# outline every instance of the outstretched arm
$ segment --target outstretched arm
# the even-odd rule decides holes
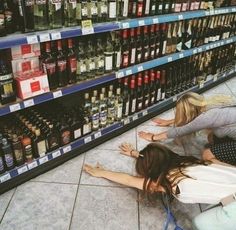
[[[167,133],[166,131],[158,134],[151,133],[142,131],[138,133],[139,137],[140,137],[148,141],[152,142],[159,141],[167,139]]]
[[[166,127],[174,124],[174,119],[168,119],[170,120],[166,119],[168,120],[160,118],[155,118],[152,120],[155,124],[156,123],[157,126]]]
[[[134,158],[138,158],[139,156],[139,151],[136,150],[131,144],[127,143],[122,143],[119,147],[120,151],[123,155],[130,156]]]

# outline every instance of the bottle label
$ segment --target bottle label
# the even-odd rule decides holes
[[[129,112],[129,102],[128,100],[125,104],[125,110],[124,115],[127,116],[128,116]]]
[[[136,99],[135,97],[132,101],[131,111],[133,114],[136,110]]]
[[[20,148],[14,149],[14,155],[17,163],[18,162],[19,162],[23,160],[23,152],[21,148],[22,147],[18,147]]]
[[[128,15],[128,10],[129,0],[123,0],[123,11],[122,15],[123,17],[127,17]]]
[[[91,71],[95,70],[95,63],[92,59],[91,62],[89,64],[89,70]]]
[[[152,59],[155,57],[155,52],[154,48],[152,49],[150,54]]]
[[[76,139],[80,137],[81,137],[81,128],[76,129],[78,130],[74,130],[74,139]]]
[[[102,55],[99,59],[98,64],[98,68],[104,68],[104,60]]]
[[[85,73],[87,70],[86,65],[83,61],[80,65],[80,73]],[[79,66],[79,65],[78,64],[78,66]]]
[[[87,6],[83,5],[82,9],[81,10],[82,17],[87,17],[88,15],[88,11]]]
[[[115,115],[115,107],[111,107],[109,108],[108,109],[108,118],[113,119],[114,119]]]
[[[69,63],[70,71],[71,73],[76,72],[77,66],[77,61],[75,57],[69,59]]]
[[[142,15],[143,7],[143,3],[138,3],[137,14],[138,17],[141,17]]]
[[[56,71],[56,64],[54,63],[47,63],[49,64],[45,64],[46,68],[46,72],[51,75],[52,73],[53,75]]]
[[[124,53],[123,56],[123,66],[126,67],[128,66],[129,56],[128,55]]]
[[[121,51],[117,51],[116,54],[116,68],[119,68],[121,63]]]
[[[46,145],[45,140],[38,142],[37,145],[38,153],[40,157],[45,156],[46,150]]]
[[[180,12],[181,10],[181,4],[176,3],[175,6],[174,12],[175,11],[176,12]]]
[[[117,107],[116,111],[116,115],[117,119],[121,119],[122,117],[122,106],[123,108],[122,104],[118,104]]]
[[[83,127],[83,135],[85,135],[91,132],[91,122],[84,124]]]
[[[149,95],[147,95],[149,94],[145,95],[145,107],[148,107],[149,101]]]
[[[142,55],[141,51],[136,50],[138,51],[137,54],[137,61],[140,62],[141,62]]]
[[[47,139],[47,145],[49,150],[53,148],[59,147],[59,141],[57,137],[53,135],[51,136]]]
[[[38,5],[45,5],[46,4],[46,0],[35,0],[35,3]]]
[[[93,129],[95,129],[99,128],[99,113],[96,113],[92,115],[92,125]]]
[[[107,71],[111,71],[113,66],[113,57],[111,56],[105,56],[105,70]]]
[[[63,132],[61,136],[61,140],[63,145],[64,145],[69,143],[71,138],[70,135],[71,135],[70,131],[67,130]]]
[[[34,0],[25,0],[25,6],[33,6],[34,4]]]
[[[132,15],[135,15],[136,13],[136,4],[137,6],[136,2],[133,2],[132,7]]]
[[[9,168],[13,166],[14,164],[13,156],[10,154],[5,154],[5,162],[7,167]]]
[[[108,9],[107,5],[103,4],[101,7],[101,14],[107,14],[108,10]]]
[[[166,39],[163,43],[163,47],[162,54],[164,55],[166,52],[166,45],[167,43]]]
[[[161,97],[162,100],[165,99],[165,92],[162,92]]]
[[[169,8],[169,4],[167,2],[165,5],[165,10],[168,10]]]
[[[151,11],[155,12],[156,9],[156,5],[154,3],[151,8]]]
[[[4,171],[4,165],[2,157],[0,155],[0,172]]]
[[[198,1],[196,1],[195,4],[195,10],[198,10],[200,6],[200,2]]]
[[[138,110],[141,110],[142,109],[143,97],[139,97],[138,100]]]
[[[33,156],[32,155],[32,146],[31,145],[27,145],[27,147],[26,145],[24,149],[25,153],[25,156],[27,160],[27,161],[32,160]]]
[[[158,9],[160,11],[162,11],[163,7],[163,5],[161,4],[159,4]]]
[[[92,16],[96,16],[98,14],[98,10],[96,5],[94,4],[96,3],[92,4],[91,9],[91,14]]]
[[[191,10],[195,10],[195,2],[191,2],[190,9]]]
[[[51,4],[53,4],[55,8],[55,11],[57,11],[61,9],[62,5],[62,0],[51,0]]]
[[[59,60],[57,63],[58,69],[61,73],[62,72],[66,70],[66,61],[64,60]]]
[[[180,43],[177,43],[176,48],[176,49],[179,53],[182,49],[182,42],[178,42]]]
[[[134,64],[135,63],[136,49],[137,48],[132,48],[131,53],[131,61],[130,59],[131,64]]]
[[[186,11],[187,9],[187,3],[183,3],[182,6],[182,11]]]
[[[185,43],[185,46],[189,49],[190,49],[192,44],[192,40],[191,39],[189,40]]]
[[[107,120],[107,111],[101,111],[99,114],[100,123],[103,125],[104,124],[106,124]]]
[[[12,79],[12,74],[8,74],[6,75],[0,76],[0,81],[4,81],[7,80]]]
[[[109,2],[109,18],[111,19],[115,19],[116,17],[116,2]]]
[[[152,105],[154,103],[155,99],[155,92],[156,91],[152,92],[151,101]]]
[[[144,56],[145,60],[147,60],[149,55],[149,53],[148,49],[144,47],[145,51]]]
[[[150,0],[146,0],[145,9],[145,15],[149,15],[150,4]]]
[[[158,88],[157,93],[157,98],[156,96],[158,102],[161,98],[161,88]]]

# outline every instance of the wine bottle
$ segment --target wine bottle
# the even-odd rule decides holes
[[[77,4],[76,0],[64,0],[64,25],[69,27],[70,26],[75,26],[77,25],[76,16],[77,9],[75,8],[77,8]]]
[[[60,145],[63,146],[69,144],[71,142],[71,138],[72,136],[70,128],[67,122],[63,117],[60,122],[59,133],[60,141]]]
[[[34,31],[34,0],[26,0],[22,3],[24,4],[23,7],[24,11],[23,16],[24,14],[24,32],[29,32]]]
[[[117,121],[121,121],[122,117],[123,100],[123,99],[121,95],[121,89],[119,86],[116,90],[115,105],[115,120]]]
[[[167,36],[168,27],[166,23],[162,23],[164,24],[161,24],[161,31],[160,46],[160,52],[161,56],[164,56],[166,52]]]
[[[49,23],[48,18],[48,10],[47,6],[48,2],[47,0],[35,0],[34,9],[34,29],[37,30],[47,30],[48,28]]]
[[[99,0],[98,3],[98,20],[99,22],[103,22],[107,21],[108,17],[108,4],[107,0]]]
[[[156,13],[158,15],[164,14],[163,13],[163,0],[157,0]]]
[[[108,92],[108,96],[109,100],[107,100],[107,124],[110,125],[114,123],[116,118],[116,113],[115,102],[115,98],[113,93],[111,90]]]
[[[127,117],[129,114],[129,107],[130,99],[128,83],[128,78],[125,78],[124,80],[123,95],[123,112],[122,110],[123,117]]]
[[[95,97],[91,97],[91,112],[92,126],[92,130],[95,131],[99,129],[99,108]]]
[[[76,76],[77,64],[76,55],[73,48],[73,41],[72,39],[68,39],[67,42],[68,46],[67,55],[67,72],[68,80],[69,84],[72,84],[76,82]]]
[[[96,44],[96,53],[95,57],[96,55],[95,62],[96,74],[97,76],[105,74],[104,73],[104,54],[103,50],[102,41],[100,37],[98,39],[97,37]]]
[[[115,70],[119,70],[121,65],[122,60],[121,57],[122,59],[121,54],[121,46],[119,32],[117,32],[116,35],[114,49],[114,57],[113,59]]]
[[[153,69],[152,68],[149,72],[150,80],[149,84],[150,94],[149,106],[151,106],[155,103],[156,89],[155,80],[156,82],[156,75]]]
[[[155,56],[156,52],[156,42],[155,29],[155,25],[153,25],[155,24],[151,25],[150,30],[150,59],[154,59],[156,55]]]
[[[5,162],[6,170],[10,170],[14,168],[15,166],[14,160],[13,153],[11,146],[8,142],[6,138],[4,138],[2,139],[2,143],[1,150],[2,150]]]
[[[128,37],[128,29],[124,29],[122,32],[122,60],[121,67],[124,68],[128,67],[129,66],[130,54],[130,49]]]
[[[14,158],[17,166],[19,166],[23,164],[24,164],[24,158],[22,146],[20,141],[16,134],[13,134],[12,139],[12,147],[14,155]],[[1,171],[1,162],[0,163],[0,173]],[[1,158],[0,160],[1,161]]]
[[[130,59],[129,61],[130,65],[134,65],[136,60],[136,45],[135,32],[135,28],[131,28],[130,31],[130,52],[129,50],[130,54]]]
[[[156,74],[155,85],[156,96],[155,97],[155,103],[159,102],[161,99],[161,87],[160,83],[161,77],[161,72],[160,70],[156,70]]]
[[[28,163],[32,162],[33,158],[33,151],[31,143],[31,139],[29,137],[25,136],[23,136],[23,138],[21,140],[22,145],[24,153],[25,158],[27,163]]]
[[[145,5],[144,12],[144,16],[149,16],[150,14],[150,1],[152,0],[145,0],[145,4],[143,5]]]
[[[137,17],[142,17],[144,12],[144,0],[137,0],[136,16]]]
[[[87,57],[86,68],[88,72],[87,71],[87,76],[90,80],[91,79],[95,76],[96,69],[95,71],[95,53],[94,44],[92,43],[92,39],[89,39],[88,43],[87,44]]]
[[[136,64],[138,64],[142,62],[142,44],[141,31],[141,27],[137,27],[136,32]]]
[[[148,61],[150,58],[150,46],[149,46],[150,44],[149,39],[148,26],[144,26],[143,29],[143,56],[142,54],[143,58],[142,57],[143,61]]]
[[[143,86],[142,73],[140,73],[138,74],[137,87],[137,98],[136,109],[137,111],[141,111],[143,107]]]
[[[150,0],[150,16],[154,16],[156,14],[156,10],[157,0]]]
[[[42,134],[40,130],[41,129],[36,129],[35,132],[36,137],[35,144],[37,147],[37,154],[41,157],[45,155],[46,153],[46,142],[45,138]]]
[[[163,69],[161,71],[160,88],[161,86],[161,100],[164,100],[165,99],[166,89],[166,71],[167,70]]]
[[[4,9],[4,5],[2,1],[0,3],[0,37],[2,37],[6,35],[5,19]]]
[[[97,0],[90,0],[89,8],[88,13],[88,18],[92,20],[93,24],[94,23],[98,22],[98,4]]]
[[[192,24],[192,20],[188,20],[190,21],[186,21],[184,27],[184,37],[183,48],[184,50],[192,48],[192,32],[191,28]]]
[[[130,94],[129,100],[130,98],[129,107],[129,115],[131,115],[135,113],[136,111],[137,96],[136,93],[135,78],[134,74],[131,78],[130,84],[130,88],[129,93],[130,91],[129,95]]]
[[[49,132],[46,137],[46,146],[47,152],[50,152],[59,148],[60,146],[59,134],[57,130],[56,129],[53,124],[50,124],[49,127]]]
[[[104,52],[105,60],[105,72],[108,73],[112,71],[113,69],[113,46],[110,34],[108,34],[106,38],[106,44]]]
[[[83,20],[87,20],[89,16],[89,8],[88,4],[89,4],[87,0],[81,0],[81,19]]]
[[[150,98],[149,82],[149,78],[148,71],[146,71],[144,72],[143,81],[144,82],[143,89],[143,109],[147,108],[149,106]]]
[[[164,54],[170,54],[172,51],[172,28],[171,30],[172,26],[171,24],[168,24],[168,29],[166,43],[166,50],[164,51],[162,49],[162,53],[164,52]]]
[[[88,72],[86,62],[87,64],[87,58],[85,50],[85,44],[81,38],[81,41],[79,41],[78,49],[77,54],[77,63],[76,78],[78,82],[86,80],[87,74]]]
[[[63,7],[62,0],[49,0],[48,6],[49,10],[49,20],[50,26],[52,29],[57,28],[61,28],[63,25]]]
[[[160,32],[160,25],[158,24],[156,24],[155,29],[155,44],[156,42],[155,47],[155,58],[159,57],[160,55],[160,43],[161,39]]]

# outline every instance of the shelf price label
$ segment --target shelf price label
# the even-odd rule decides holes
[[[198,48],[198,52],[202,52],[202,48]]]
[[[124,73],[122,72],[116,72],[116,78],[123,78],[124,77]]]
[[[213,82],[216,82],[218,78],[218,76],[216,75],[214,75],[213,80]]]
[[[19,103],[15,104],[9,106],[10,112],[14,112],[17,111],[21,109],[21,107]]]
[[[57,98],[62,96],[62,92],[63,91],[59,90],[55,92],[53,92],[53,98]]]
[[[181,52],[179,55],[179,58],[183,58],[184,56],[183,52],[182,54]]]
[[[39,159],[39,163],[40,165],[46,163],[48,160],[48,156],[45,156]]]
[[[92,137],[91,136],[87,136],[89,137],[84,138],[84,143],[86,144],[92,141]]]
[[[130,27],[130,24],[128,22],[124,22],[123,24],[122,22],[122,28],[125,29]]]
[[[127,75],[132,75],[132,70],[130,69],[128,70],[126,70],[126,75],[129,76]]]
[[[148,111],[146,110],[142,112],[142,116],[144,116],[148,115]]]
[[[193,52],[193,54],[196,54],[197,53],[197,49],[194,49]]]
[[[32,36],[28,36],[26,37],[27,41],[27,44],[33,44],[38,43],[38,39],[37,35],[30,35]]]
[[[126,125],[130,123],[130,119],[129,118],[125,118],[124,121],[124,125]]]
[[[158,24],[159,23],[159,19],[158,18],[154,18],[153,20],[153,24]]]
[[[167,60],[168,62],[172,62],[173,61],[173,57],[168,57]]]
[[[98,132],[94,134],[94,138],[96,139],[102,136],[101,131]]]
[[[137,120],[138,119],[138,115],[136,113],[133,117],[133,121]]]
[[[69,145],[63,148],[63,152],[64,154],[71,151],[72,148],[71,145]]]
[[[0,182],[2,183],[6,181],[11,179],[11,177],[9,173],[8,173],[4,174],[4,175],[0,177]]]
[[[28,171],[28,169],[26,165],[17,169],[18,175],[19,175],[23,173]]]
[[[44,33],[46,34],[40,34],[39,36],[40,42],[46,42],[52,40],[50,38],[50,34],[48,33]]]
[[[200,89],[204,87],[204,81],[200,81],[199,83],[199,87]]]
[[[81,22],[82,32],[83,35],[90,34],[94,33],[94,28],[92,24],[92,21],[90,20],[84,20]]]
[[[176,94],[173,98],[173,102],[176,102],[177,100],[177,96]]]
[[[34,105],[34,99],[30,99],[28,100],[27,100],[23,102],[24,104],[24,106],[25,108],[30,107]]]
[[[145,25],[145,21],[143,20],[139,20],[138,22],[139,26],[144,26]]]
[[[137,68],[139,72],[143,71],[143,66],[141,65],[142,66],[138,66]]]
[[[38,165],[37,161],[33,161],[33,162],[27,164],[29,165],[27,165],[29,170],[30,170],[38,166]]]
[[[51,40],[60,40],[61,38],[61,33],[59,32],[54,32],[52,33],[51,34]]]
[[[178,19],[181,20],[185,19],[184,18],[182,14],[180,14],[179,16],[178,14]]]
[[[52,153],[52,158],[54,159],[60,156],[61,154],[60,150],[58,150]]]

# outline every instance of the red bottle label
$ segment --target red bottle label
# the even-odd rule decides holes
[[[50,63],[46,64],[47,73],[52,74],[54,74],[56,70],[56,66],[55,63]]]
[[[70,71],[72,72],[75,72],[77,68],[77,62],[75,57],[71,58],[69,60]]]
[[[66,61],[62,60],[60,61],[57,62],[57,63],[59,71],[61,71],[61,72],[65,70],[66,70]]]
[[[64,131],[62,134],[61,139],[62,137],[62,142],[64,145],[69,143],[70,141],[70,135],[71,135],[70,131]]]
[[[129,61],[128,55],[124,54],[123,59],[123,65],[124,67],[128,66],[128,59]]]
[[[143,8],[143,3],[138,3],[137,12],[137,16],[140,17],[142,16]]]

